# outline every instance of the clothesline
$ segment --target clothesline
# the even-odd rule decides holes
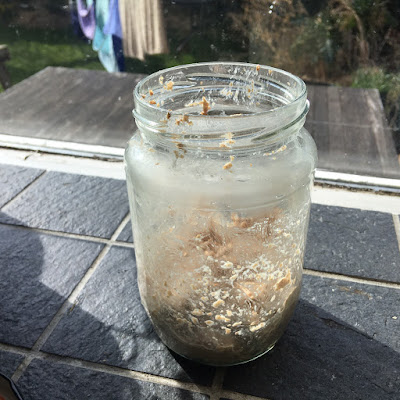
[[[85,37],[92,41],[92,48],[98,52],[99,58],[105,69],[110,72],[124,71],[124,57],[137,58],[144,60],[146,54],[158,54],[168,52],[166,36],[160,0],[76,0],[75,8],[80,27]],[[72,13],[72,18],[77,17]]]

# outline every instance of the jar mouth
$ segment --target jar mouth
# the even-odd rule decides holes
[[[262,130],[263,136],[279,131],[286,126],[289,126],[308,110],[306,85],[301,79],[290,73],[273,67],[239,62],[209,62],[184,65],[162,70],[147,77],[138,83],[134,91],[135,108],[133,112],[137,124],[156,132],[174,135],[179,134],[207,138],[217,137],[228,132],[239,136],[250,129],[254,132]]]

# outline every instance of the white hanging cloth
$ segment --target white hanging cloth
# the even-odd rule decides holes
[[[164,23],[163,13],[160,0],[119,0],[119,8],[123,37],[123,49],[125,57],[137,58],[143,60],[146,54],[158,54],[168,52],[166,33]]]

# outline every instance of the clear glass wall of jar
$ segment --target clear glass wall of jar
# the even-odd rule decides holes
[[[134,92],[135,107],[133,111],[138,129],[130,141],[125,154],[127,179],[137,262],[139,288],[143,304],[159,336],[168,347],[182,356],[212,365],[231,365],[251,360],[270,350],[282,334],[296,306],[301,286],[304,250],[309,218],[310,196],[316,159],[316,148],[313,140],[303,126],[308,109],[306,87],[302,80],[286,72],[269,67],[238,63],[205,63],[182,66],[158,72],[140,82]]]

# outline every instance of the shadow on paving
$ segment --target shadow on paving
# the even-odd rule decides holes
[[[251,363],[227,369],[224,388],[271,399],[336,399],[341,398],[381,400],[398,399],[400,392],[400,354],[337,318],[323,309],[301,299],[283,337],[269,354]],[[131,249],[112,248],[84,288],[78,304],[67,312],[43,347],[44,351],[120,367],[207,385],[211,384],[213,369],[191,362],[169,352],[157,337],[140,302],[136,282],[133,253]],[[0,318],[0,342],[31,348],[35,342],[99,253],[103,245],[42,234],[31,230],[0,224],[0,292],[2,296]],[[18,383],[25,400],[36,400],[82,398],[114,399],[149,398],[148,394],[155,393],[161,398],[184,399],[198,399],[198,395],[176,389],[69,366],[45,360],[33,360]]]
[[[284,335],[272,351],[254,362],[244,365],[228,368],[224,388],[275,400],[306,399],[366,399],[375,400],[398,399],[400,395],[400,354],[316,306],[304,300],[300,300],[294,315]]]
[[[97,256],[103,246],[85,241],[46,235],[27,229],[11,226],[20,224],[19,220],[9,219],[7,225],[0,225],[0,292],[5,294],[0,305],[0,342],[31,348]],[[138,299],[135,268],[131,267],[128,272],[126,263],[122,269],[132,276],[129,280],[132,292],[121,291],[121,297],[135,294],[131,300],[133,307],[124,310],[125,316],[136,313],[124,326],[117,327],[112,322],[113,307],[103,313],[100,319],[77,305],[71,307],[61,321],[80,321],[77,331],[68,331],[55,347],[67,348],[75,341],[71,354],[46,349],[46,344],[41,348],[44,352],[67,355],[80,359],[166,376],[171,374],[174,379],[188,381],[201,381],[205,384],[211,383],[213,370],[184,359],[169,352],[157,337]],[[36,400],[81,398],[94,396],[99,399],[116,399],[149,398],[154,395],[164,398],[183,399],[203,399],[203,395],[195,394],[182,390],[93,371],[61,363],[50,357],[44,360],[34,359],[20,379],[17,386],[25,400]],[[84,289],[84,295],[89,296],[91,285],[98,292],[97,303],[91,306],[100,309],[111,306],[101,292],[108,292],[108,287],[103,288],[90,279]],[[126,301],[116,306],[125,307]],[[84,379],[96,382],[95,386]],[[121,272],[116,267],[115,276]],[[148,364],[140,365],[147,358]],[[119,298],[111,298],[115,304]],[[129,253],[131,249],[120,249]],[[129,347],[129,356],[127,359],[127,347]],[[7,369],[8,376],[13,374]]]
[[[1,263],[1,286],[8,287],[7,294],[2,302],[2,315],[1,319],[6,318],[2,322],[0,330],[1,341],[8,343],[29,347],[33,345],[43,329],[51,320],[57,310],[65,301],[69,293],[64,296],[46,286],[43,282],[55,279],[49,275],[59,276],[60,271],[48,269],[42,271],[42,266],[46,257],[44,253],[49,250],[44,247],[52,243],[42,244],[43,236],[33,231],[25,231],[17,228],[0,226],[0,241],[2,250]],[[38,397],[38,392],[54,393],[51,387],[70,383],[70,391],[74,392],[74,377],[67,374],[63,376],[51,376],[51,372],[38,381],[32,381],[31,375],[38,377],[36,373],[28,367],[27,372],[22,377],[17,386],[22,395],[24,400],[35,399],[41,399],[46,400],[46,397]],[[118,346],[111,336],[106,339],[111,345],[114,351],[118,353]],[[112,390],[117,399],[123,390],[117,387]],[[10,224],[20,225],[20,222],[7,216]],[[70,398],[64,391],[58,398]],[[85,313],[85,318],[89,321],[93,318],[90,314]],[[12,244],[14,248],[8,248],[5,244],[6,240]],[[107,388],[98,387],[99,393]],[[71,283],[72,277],[67,280]],[[74,289],[71,284],[69,289]]]
[[[136,278],[136,270],[134,253],[132,249],[116,247],[112,247],[100,264],[81,292],[73,309],[63,317],[43,347],[43,351],[56,354],[119,367],[188,382],[193,382],[211,386],[212,379],[215,369],[210,367],[203,366],[179,358],[175,358],[162,343],[154,331],[153,327],[141,303]],[[91,315],[89,319],[87,313]]]

